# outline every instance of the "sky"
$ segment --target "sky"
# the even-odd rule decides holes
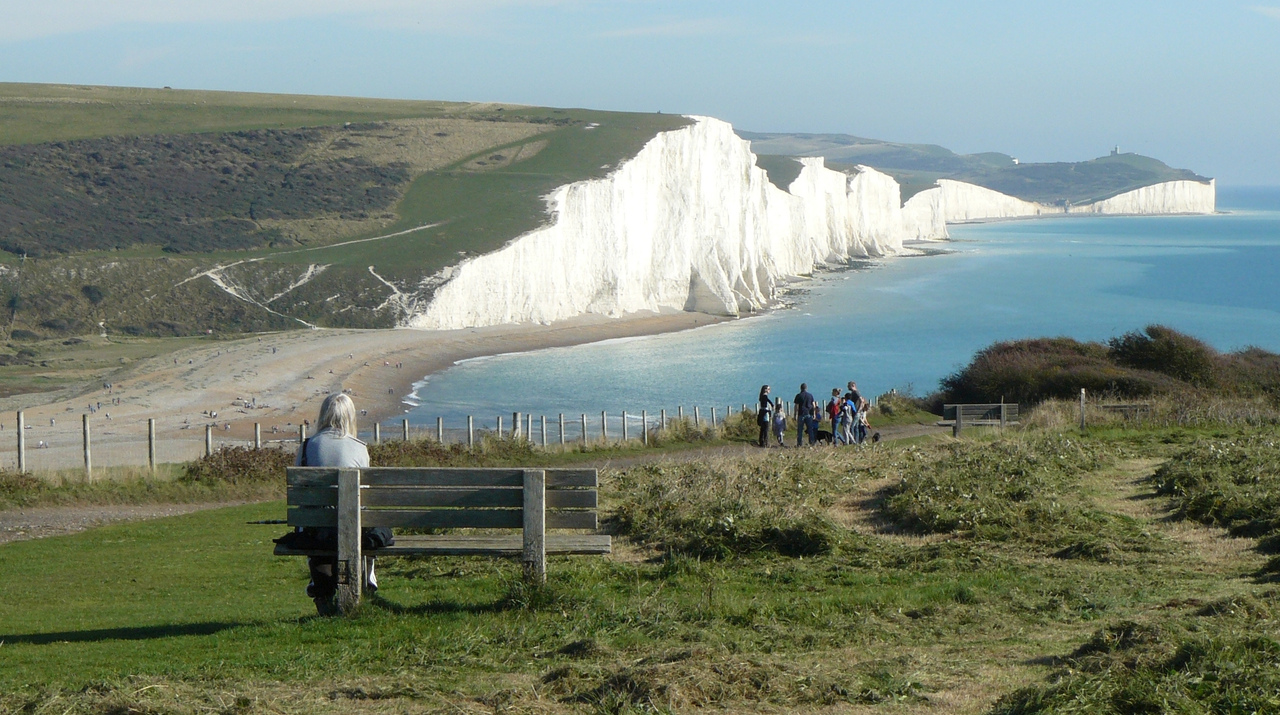
[[[1221,185],[1280,185],[1280,0],[1041,1],[1023,0],[790,2],[669,0],[24,0],[0,0],[0,81],[70,83],[512,103],[711,115],[750,131],[845,133],[894,141],[940,144],[959,152],[1002,151],[1025,161],[1078,161],[1104,155],[1114,144],[1220,180]]]

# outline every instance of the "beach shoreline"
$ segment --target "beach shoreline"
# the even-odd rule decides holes
[[[735,318],[680,311],[630,313],[618,318],[590,314],[547,325],[522,324],[440,331],[404,329],[374,330],[323,329],[264,334],[169,353],[135,365],[111,383],[71,397],[60,397],[24,408],[28,449],[36,448],[40,441],[69,447],[80,439],[81,417],[88,404],[100,405],[89,417],[96,440],[146,439],[148,419],[155,419],[159,439],[204,440],[204,426],[213,425],[216,442],[253,440],[255,422],[261,425],[264,439],[287,439],[303,421],[314,421],[324,395],[347,390],[362,413],[358,421],[362,430],[404,414],[415,384],[464,360],[618,339],[679,332],[724,322]]]

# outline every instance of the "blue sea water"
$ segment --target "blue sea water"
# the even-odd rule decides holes
[[[952,242],[936,244],[938,255],[881,260],[799,284],[794,306],[757,317],[685,332],[466,361],[428,378],[418,386],[408,416],[412,422],[433,424],[442,415],[450,428],[464,425],[466,415],[487,416],[479,425],[515,411],[554,415],[613,413],[719,407],[753,402],[762,383],[788,401],[803,381],[819,396],[853,378],[865,394],[876,395],[893,388],[924,394],[936,389],[940,379],[965,365],[976,351],[998,340],[1064,335],[1086,340],[1102,340],[1158,322],[1202,338],[1223,351],[1255,346],[1280,352],[1280,188],[1270,188],[1219,190],[1219,215],[1187,217],[1072,217],[950,227]]]

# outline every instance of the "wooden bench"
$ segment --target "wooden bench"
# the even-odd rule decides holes
[[[375,550],[376,556],[444,555],[481,555],[522,558],[526,580],[545,581],[546,554],[610,554],[611,537],[597,534],[547,534],[548,529],[591,530],[598,529],[598,477],[595,469],[437,468],[383,468],[343,469],[319,467],[292,467],[287,469],[287,522],[290,526],[337,528],[338,603],[344,613],[358,605],[365,580],[361,528],[464,529],[506,530],[519,529],[521,533],[496,533],[397,535],[394,545]],[[274,553],[279,556],[335,556],[334,550],[297,549],[278,544]]]
[[[944,404],[943,419],[938,424],[942,426],[953,426],[953,434],[959,434],[964,427],[973,426],[994,426],[1005,427],[1011,424],[1018,424],[1019,416],[1019,405],[1015,403],[994,403],[990,404]]]

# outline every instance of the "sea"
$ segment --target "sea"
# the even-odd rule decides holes
[[[754,402],[762,383],[787,402],[804,382],[819,397],[854,379],[865,396],[893,390],[921,395],[937,390],[941,379],[965,366],[977,351],[997,341],[1054,335],[1101,341],[1158,323],[1196,336],[1225,352],[1253,346],[1280,352],[1280,187],[1219,189],[1217,215],[1149,217],[1068,217],[950,226],[951,241],[928,244],[924,255],[865,261],[791,285],[786,306],[757,316],[689,331],[466,360],[420,381],[405,402],[406,416],[412,424],[433,425],[440,416],[451,431],[465,426],[469,414],[478,428],[494,428],[498,416],[519,412],[546,416],[553,425],[563,413],[574,430],[586,413],[597,430],[601,412],[657,415],[660,410],[724,414]]]

